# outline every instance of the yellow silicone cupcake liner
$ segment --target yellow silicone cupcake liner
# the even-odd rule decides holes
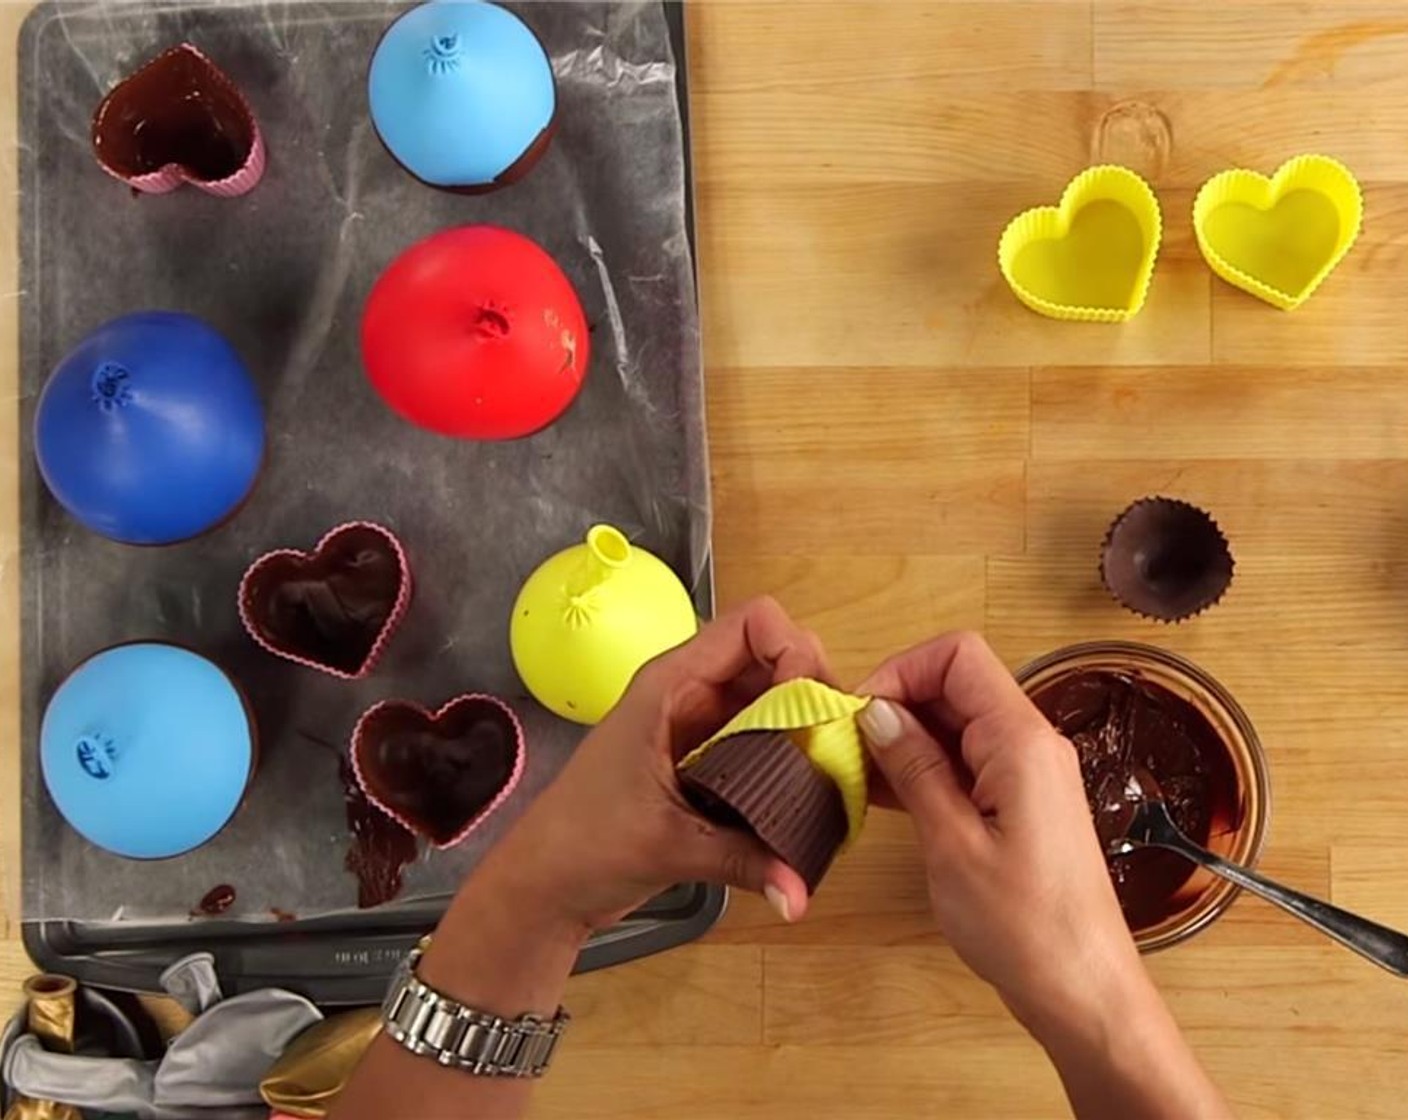
[[[867,804],[867,786],[865,753],[854,717],[868,704],[868,698],[854,697],[811,679],[798,679],[775,686],[734,717],[720,731],[678,763],[682,769],[703,755],[712,745],[729,736],[748,731],[787,731],[813,764],[829,776],[840,790],[848,820],[847,846],[855,840],[863,826]]]
[[[1350,250],[1362,226],[1362,193],[1352,173],[1340,162],[1321,155],[1301,155],[1284,162],[1270,178],[1245,168],[1225,171],[1208,180],[1199,191],[1193,205],[1193,222],[1199,249],[1212,271],[1225,281],[1281,309],[1294,310],[1314,292]]]
[[[1021,213],[1008,224],[998,244],[999,271],[1022,304],[1043,315],[1061,320],[1114,323],[1127,321],[1141,310],[1146,300],[1161,239],[1162,223],[1158,203],[1150,186],[1133,171],[1115,164],[1089,168],[1068,183],[1057,206],[1042,206]]]

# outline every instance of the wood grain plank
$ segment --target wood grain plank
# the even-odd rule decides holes
[[[37,971],[17,937],[9,937],[0,942],[0,1008],[7,1022],[11,1013],[22,1005],[21,988],[25,980]]]
[[[1037,363],[1142,365],[1207,363],[1211,355],[1210,273],[1197,255],[1190,229],[1171,218],[1147,305],[1136,319],[1120,327],[1055,322],[1029,313],[1008,290],[996,267],[996,244],[1007,221],[1026,208],[1055,202],[1067,179],[1086,164],[1083,154],[1045,179],[976,181],[957,184],[907,183],[819,184],[810,176],[772,179],[743,189],[731,184],[700,185],[702,292],[710,323],[709,358],[719,368],[917,366],[930,373],[949,368],[1026,367]],[[1170,192],[1164,208],[1191,206],[1191,192]],[[888,424],[903,407],[902,399],[888,401],[880,415]],[[725,434],[729,427],[715,419],[713,430]]]
[[[712,463],[719,525],[736,539],[769,542],[769,550],[791,554],[819,554],[837,551],[837,525],[844,525],[846,550],[859,554],[970,553],[995,540],[1020,550],[1022,540],[1028,380],[1023,370],[984,375],[955,372],[930,377],[892,371],[868,377],[849,370],[715,372],[710,379],[709,407],[721,436],[713,450]],[[858,424],[857,417],[876,414],[898,394],[905,402],[904,419]],[[824,456],[797,455],[798,441],[827,448]],[[896,508],[907,509],[908,517],[895,517]]]
[[[783,90],[863,90],[879,80],[922,84],[955,90],[1072,89],[1088,87],[1091,75],[1091,25],[1089,0],[1007,0],[1001,5],[972,0],[873,0],[832,4],[829,12],[803,11],[789,0],[770,0],[727,9],[718,4],[701,5],[696,20],[698,88],[703,94],[736,93],[760,96]],[[1034,38],[1027,28],[1030,20],[1040,20],[1046,33]],[[776,49],[779,36],[788,40],[786,52]],[[818,57],[828,60],[824,68],[816,65]],[[838,50],[843,27],[845,50]]]
[[[948,947],[818,948],[779,947],[766,949],[765,1034],[768,1042],[800,1046],[841,1046],[859,1034],[890,1045],[930,1045],[936,1050],[1018,1042],[1022,1033],[993,990],[970,973]],[[1396,988],[1392,977],[1322,937],[1300,946],[1279,946],[1273,954],[1245,946],[1215,947],[1194,943],[1147,957],[1149,969],[1186,1033],[1197,1046],[1225,1045],[1255,1031],[1258,1046],[1293,1043],[1295,1036],[1313,1032],[1321,1041],[1351,1045],[1367,1031],[1393,1032],[1402,1017],[1402,1001],[1384,996]],[[1237,977],[1235,995],[1227,980]]]
[[[1386,681],[1390,672],[1408,670],[1408,629],[1402,616],[1384,611],[1384,601],[1402,592],[1407,575],[1391,561],[1312,556],[1303,558],[1256,553],[1241,561],[1224,599],[1198,617],[1173,627],[1136,616],[1119,605],[1103,588],[1098,571],[1099,537],[1093,537],[1080,559],[1037,552],[1023,557],[993,557],[988,561],[989,603],[984,629],[998,648],[1015,659],[1029,658],[1070,641],[1073,634],[1146,641],[1197,659],[1210,658],[1239,669],[1332,644],[1337,657],[1352,649],[1365,658],[1378,658],[1387,670],[1375,680]],[[1408,700],[1407,680],[1387,695]]]
[[[1287,159],[1309,151],[1322,151],[1345,162],[1364,185],[1401,184],[1408,175],[1408,154],[1392,138],[1408,124],[1408,98],[1380,98],[1362,88],[1281,87],[1258,90],[1240,90],[1233,98],[1218,88],[1161,89],[1142,82],[1122,94],[1087,95],[1083,113],[1094,144],[1111,134],[1138,160],[1132,165],[1161,190],[1171,187],[1196,188],[1214,174],[1229,167],[1248,167],[1268,174]],[[1188,210],[1178,217],[1187,222]]]
[[[709,403],[718,419],[718,431],[711,441],[711,452],[717,462],[746,456],[757,471],[790,479],[808,476],[816,465],[810,451],[824,446],[827,456],[849,472],[890,471],[928,458],[925,452],[941,451],[945,461],[1022,459],[1028,448],[1029,381],[1026,369],[970,370],[863,368],[714,369],[710,370]]]
[[[1408,459],[1408,401],[1402,391],[1402,372],[1396,368],[1300,367],[1261,369],[1222,362],[1215,365],[1159,368],[1059,367],[1033,370],[1032,458],[1088,462],[1137,458],[1256,459]]]
[[[715,465],[716,524],[735,539],[752,542],[769,541],[799,553],[822,554],[835,543],[836,525],[844,523],[853,552],[859,555],[891,555],[909,547],[922,554],[969,554],[991,540],[1006,550],[1022,549],[1023,537],[1024,468],[1020,462],[970,465],[909,464],[889,471],[872,469],[849,472],[833,459],[819,462],[814,477],[787,482],[760,479],[746,463],[724,462]]]
[[[873,56],[868,81],[833,87],[825,81],[806,89],[784,84],[759,97],[746,90],[701,90],[693,101],[697,121],[696,144],[700,182],[806,182],[837,184],[882,181],[914,183],[980,183],[1043,180],[1062,182],[1087,161],[1092,127],[1108,98],[1084,93],[1006,88],[984,92],[956,89],[946,80],[886,74],[886,55]],[[827,5],[815,5],[810,12],[839,31],[852,25]],[[1042,119],[1042,129],[1029,128],[1032,118]],[[777,144],[779,134],[789,137],[786,145]]]
[[[765,950],[764,1035],[768,1043],[798,1046],[842,1046],[859,1035],[883,1045],[931,1045],[936,1051],[953,1045],[1021,1042],[1023,1033],[992,988],[973,974],[947,945],[864,947],[771,947]]]
[[[1401,460],[1214,460],[1168,458],[1133,461],[1105,461],[1095,469],[1076,462],[1032,461],[1028,469],[1027,552],[1096,563],[1100,541],[1113,518],[1133,499],[1159,493],[1194,502],[1213,514],[1226,531],[1240,563],[1260,555],[1302,558],[1317,556],[1396,563],[1408,550],[1408,508],[1402,498],[1408,491],[1408,462]]]
[[[699,96],[701,182],[780,179],[829,184],[881,181],[946,184],[1046,181],[1061,184],[1084,165],[1120,154],[1158,187],[1195,188],[1221,168],[1244,165],[1268,172],[1290,157],[1321,146],[1347,163],[1364,183],[1401,183],[1408,175],[1408,153],[1394,139],[1408,128],[1408,98],[1371,96],[1360,88],[1283,86],[1241,90],[1232,98],[1222,88],[1161,88],[1143,82],[1121,91],[955,91],[940,83],[878,77],[862,87],[774,90],[764,100],[745,93],[704,93]],[[789,132],[795,140],[780,148],[772,138]]]
[[[574,1047],[748,1045],[762,1042],[762,949],[756,946],[697,944],[607,970],[572,977],[564,1001],[574,1014]]]
[[[857,557],[848,553],[805,556],[752,555],[737,550],[718,557],[715,571],[721,604],[730,605],[764,592],[775,595],[798,622],[817,632],[824,642],[834,672],[843,683],[858,682],[887,656],[945,630],[982,626],[986,599],[986,564],[981,556],[934,557],[914,555]]]
[[[536,1120],[769,1120],[780,1116],[835,1120],[895,1120],[917,1116],[979,1116],[996,1120],[1053,1120],[1071,1115],[1058,1083],[1040,1050],[1019,1040],[1009,1044],[943,1047],[881,1047],[866,1051],[863,1076],[858,1072],[855,1047],[764,1047],[664,1050],[654,1062],[641,1063],[639,1049],[576,1051],[565,1045],[551,1075],[538,1090],[530,1114]],[[1214,1077],[1226,1087],[1234,1113],[1245,1120],[1397,1120],[1402,1114],[1401,1065],[1406,1051],[1396,1035],[1347,1045],[1297,1036],[1290,1051],[1284,1034],[1263,1038],[1255,1028],[1233,1040],[1199,1048]]]
[[[1206,6],[1170,0],[1127,2],[1102,1],[1094,5],[1094,78],[1096,87],[1224,88],[1240,92],[1246,88],[1373,86],[1378,97],[1408,85],[1408,74],[1402,65],[1408,26],[1403,5],[1395,0],[1338,0],[1333,4],[1308,4],[1295,0],[1247,0],[1219,5],[1215,18],[1209,19]]]
[[[979,1116],[996,1120],[1039,1120],[1069,1116],[1057,1079],[1035,1044],[1016,1036],[1006,1043],[966,1047],[867,1047],[853,1039],[848,1046],[669,1048],[643,1063],[639,1050],[576,1050],[565,1044],[550,1076],[536,1092],[530,1116],[537,1120],[772,1120],[777,1117],[807,1117],[811,1120],[894,1120],[917,1116]]]
[[[1408,846],[1366,842],[1355,844],[1338,844],[1330,850],[1332,900],[1339,905],[1401,930],[1408,930]]]
[[[709,407],[721,436],[711,448],[718,522],[740,538],[767,542],[770,550],[792,554],[836,554],[836,525],[846,524],[844,549],[863,555],[975,552],[994,539],[1020,549],[1024,518],[1023,461],[1027,443],[1028,382],[1025,370],[923,374],[917,371],[755,370],[742,372],[722,370],[710,376]],[[829,449],[825,456],[798,455],[797,448],[822,443]],[[903,422],[890,415],[896,399],[905,401]],[[905,519],[892,516],[897,501],[912,511]],[[875,423],[856,423],[857,416],[886,417]]]
[[[1264,1040],[1255,1030],[1250,1037],[1199,1047],[1199,1054],[1215,1081],[1224,1088],[1234,1114],[1244,1120],[1394,1120],[1403,1115],[1402,1084],[1398,1074],[1405,1057],[1400,1035],[1381,1038],[1368,1045],[1319,1040],[1312,1031],[1292,1038],[1280,1034]]]

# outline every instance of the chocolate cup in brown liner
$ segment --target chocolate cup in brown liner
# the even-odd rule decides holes
[[[678,778],[686,799],[703,815],[718,824],[749,830],[803,878],[810,894],[817,888],[847,836],[848,821],[840,792],[830,778],[816,768],[787,735],[779,732],[757,731],[734,734],[712,745],[703,755],[679,771]]]
[[[1103,543],[1100,568],[1103,585],[1119,603],[1137,614],[1162,622],[1178,622],[1191,618],[1219,602],[1232,582],[1235,566],[1227,540],[1214,519],[1198,507],[1176,499],[1151,496],[1134,502],[1111,524]]]

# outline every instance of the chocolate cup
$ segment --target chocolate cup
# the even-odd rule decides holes
[[[92,147],[101,166],[111,175],[146,193],[165,193],[187,182],[218,196],[233,197],[254,188],[263,172],[265,159],[262,135],[246,99],[232,80],[194,45],[184,42],[158,55],[110,90],[96,109],[91,126]]]
[[[345,679],[361,679],[374,667],[407,607],[411,592],[409,564],[397,538],[389,530],[369,522],[353,522],[334,528],[322,538],[311,553],[284,549],[261,556],[246,572],[239,589],[239,612],[246,629],[258,644],[273,654]]]
[[[677,774],[681,789],[689,803],[712,822],[752,832],[803,878],[810,893],[815,891],[847,837],[848,821],[840,791],[784,733],[771,731],[742,732],[720,740]]]
[[[523,775],[526,759],[524,736],[518,718],[504,702],[488,695],[470,694],[455,698],[434,713],[414,704],[398,701],[381,702],[363,714],[353,733],[351,760],[356,779],[372,803],[409,829],[443,849],[460,843],[506,800]]]
[[[1227,540],[1212,517],[1194,505],[1172,498],[1150,497],[1132,503],[1110,526],[1103,545],[1100,568],[1103,585],[1120,604],[1137,614],[1162,622],[1176,622],[1188,619],[1217,604],[1231,584],[1235,566]]]

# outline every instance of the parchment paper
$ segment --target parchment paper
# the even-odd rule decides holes
[[[513,4],[550,50],[559,82],[560,129],[547,156],[523,183],[485,197],[461,197],[420,186],[383,151],[367,116],[364,74],[378,36],[404,4],[90,4],[43,7],[22,67],[22,493],[25,646],[24,917],[163,922],[182,919],[214,884],[231,883],[239,894],[231,915],[272,921],[271,907],[306,917],[355,907],[356,882],[342,867],[348,841],[337,761],[358,714],[376,700],[398,696],[434,705],[469,689],[504,694],[526,720],[528,775],[500,815],[455,852],[430,854],[409,870],[403,900],[448,891],[556,770],[582,734],[527,700],[507,654],[507,612],[521,580],[549,553],[578,541],[593,522],[610,521],[668,561],[708,607],[708,503],[697,328],[674,57],[658,2]],[[192,543],[154,550],[122,546],[89,534],[52,501],[34,469],[29,433],[37,393],[56,361],[85,333],[111,317],[142,308],[170,308],[202,315],[230,338],[256,377],[268,409],[270,461],[251,501],[230,524]],[[388,412],[366,383],[356,342],[360,311],[375,276],[409,243],[446,226],[488,220],[529,234],[552,253],[575,283],[594,331],[588,383],[573,410],[541,435],[515,443],[461,443],[417,430]],[[42,707],[69,668],[105,645],[141,638],[174,639],[221,661],[249,692],[259,723],[263,760],[242,810],[215,840],[191,855],[154,863],[131,862],[97,851],[64,824],[44,791],[35,753]],[[268,656],[243,634],[234,604],[237,583],[248,562],[273,547],[309,547],[331,525],[361,517],[388,524],[407,546],[416,580],[414,604],[372,679],[351,685]],[[134,67],[180,40],[193,41],[238,81],[266,134],[270,162],[263,182],[242,200],[213,199],[188,187],[165,197],[136,196],[101,172],[89,152],[88,121],[101,96]]]

